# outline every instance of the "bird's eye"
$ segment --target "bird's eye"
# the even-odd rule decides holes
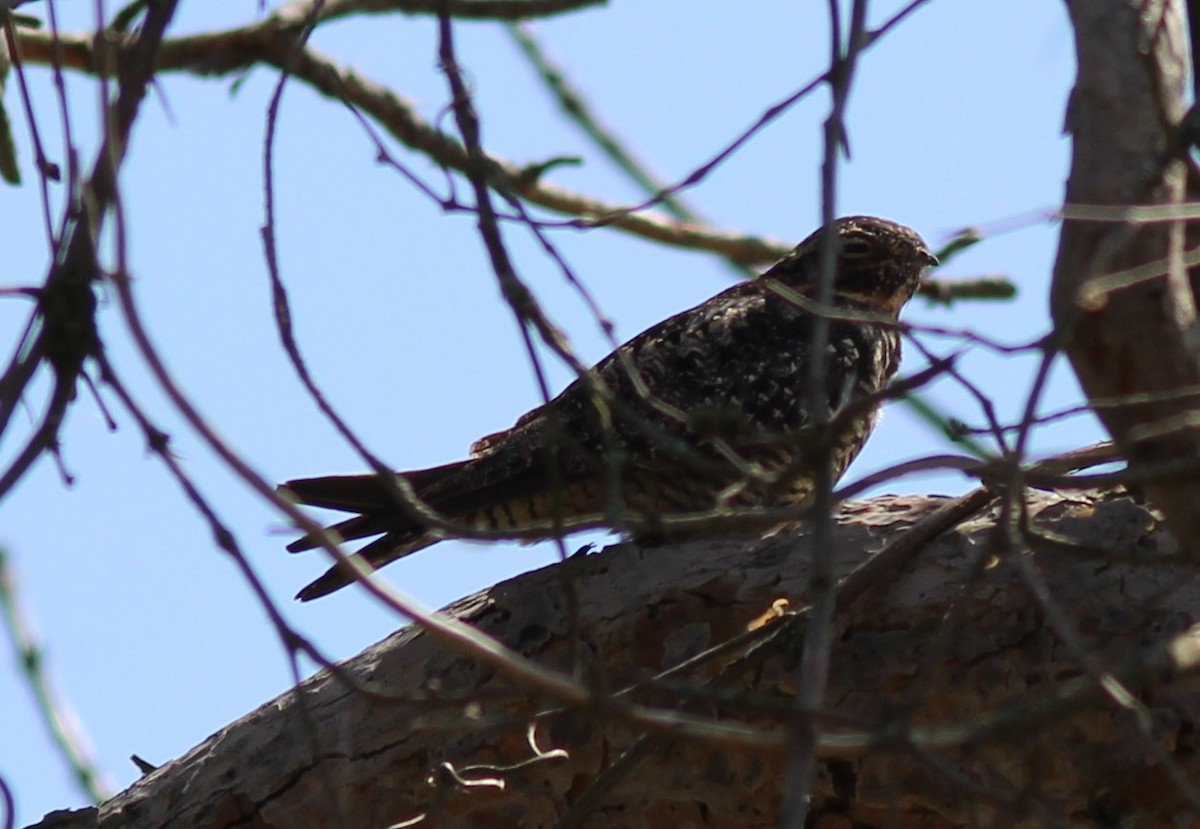
[[[864,258],[870,255],[872,251],[872,247],[868,242],[861,240],[847,240],[843,242],[841,253],[845,258]]]

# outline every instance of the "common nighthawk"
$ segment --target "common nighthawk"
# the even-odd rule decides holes
[[[721,506],[800,505],[812,496],[813,479],[802,428],[812,423],[810,377],[813,312],[823,235],[819,229],[760,277],[735,286],[640,333],[599,362],[588,379],[577,379],[554,399],[522,416],[511,429],[487,436],[472,445],[470,459],[438,467],[399,473],[429,509],[463,527],[502,531],[542,526],[551,537],[554,522],[593,517],[620,526],[620,515],[655,516],[708,511]],[[902,343],[894,322],[935,257],[916,231],[887,220],[860,216],[836,220],[837,255],[828,343],[823,355],[825,422],[852,401],[879,393],[898,369]],[[292,480],[282,487],[302,504],[357,514],[331,528],[344,540],[381,536],[358,550],[357,557],[376,568],[441,540],[399,503],[383,478],[368,474]],[[828,444],[834,481],[843,473],[868,438],[877,416],[878,403],[849,419]],[[297,594],[301,601],[323,596],[351,582],[354,575],[336,565]],[[318,546],[306,535],[288,546],[294,553]]]

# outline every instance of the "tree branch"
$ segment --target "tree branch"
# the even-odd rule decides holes
[[[579,596],[580,630],[596,695],[589,705],[564,709],[489,669],[448,651],[414,627],[402,630],[344,665],[358,692],[324,671],[301,688],[316,734],[300,727],[300,704],[292,692],[268,703],[97,809],[58,815],[41,827],[333,826],[338,817],[321,781],[342,790],[350,826],[552,826],[643,732],[659,735],[632,775],[613,775],[589,822],[634,827],[770,827],[777,823],[800,637],[812,544],[811,527],[764,538],[711,540],[655,549],[626,544],[519,577],[456,603],[450,612],[552,670],[563,670],[573,658],[559,568],[570,568]],[[1192,614],[1200,599],[1200,586],[1150,512],[1118,494],[1031,495],[1027,507],[1037,529],[1093,550],[1139,551],[1135,562],[1105,564],[1055,549],[1015,549],[1005,560],[993,561],[985,541],[995,530],[995,511],[942,533],[899,570],[886,563],[884,587],[841,604],[820,744],[812,813],[830,825],[973,826],[982,802],[1027,825],[1056,825],[1064,816],[1164,828],[1189,814],[1159,763],[1162,752],[1193,778],[1200,770],[1190,737],[1200,719]],[[843,578],[949,503],[945,498],[888,497],[842,506],[833,531],[835,574]],[[1079,636],[1094,661],[1136,691],[1150,713],[1157,754],[1134,738],[1140,727],[1081,668],[1029,600],[1023,573],[1025,559],[1035,566],[1056,609],[1080,621]],[[797,609],[767,614],[761,637],[746,633],[781,598]]]
[[[471,165],[462,143],[429,124],[406,98],[309,47],[296,49],[296,30],[304,19],[301,6],[289,6],[278,14],[257,23],[220,32],[175,38],[164,42],[157,66],[159,72],[187,72],[198,75],[228,75],[263,63],[286,71],[321,94],[355,108],[383,126],[395,140],[447,167],[464,173]],[[645,211],[629,212],[627,205],[601,200],[548,182],[540,174],[544,165],[525,166],[488,154],[492,185],[550,211],[604,224],[651,241],[716,254],[740,265],[760,265],[780,260],[793,246],[780,241],[730,232]],[[18,29],[18,39],[25,61],[49,65],[57,57],[66,68],[95,74],[104,66],[103,50],[112,46],[88,34],[61,34],[57,42],[49,32]],[[960,283],[947,280],[926,280],[920,293],[938,301],[1010,298],[1016,291],[1002,276]]]

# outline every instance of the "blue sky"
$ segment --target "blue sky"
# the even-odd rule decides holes
[[[69,489],[44,459],[0,507],[0,543],[9,551],[57,686],[70,700],[114,786],[123,788],[138,777],[129,754],[164,763],[289,686],[288,662],[259,605],[110,394],[101,391],[120,423],[111,433],[89,394],[78,397],[62,435],[63,458],[77,481]],[[400,469],[462,458],[473,439],[506,426],[540,399],[512,317],[501,298],[470,215],[449,214],[376,159],[374,147],[347,109],[293,83],[284,98],[276,160],[280,257],[300,341],[318,381],[372,450]],[[852,158],[841,167],[837,212],[880,214],[914,226],[936,246],[965,224],[998,231],[946,267],[944,277],[1004,273],[1021,289],[1016,302],[935,308],[918,299],[905,314],[910,322],[972,329],[1006,343],[1024,342],[1048,331],[1047,293],[1058,227],[1036,217],[1061,200],[1070,146],[1060,131],[1074,64],[1064,4],[1025,0],[995,4],[934,1],[872,49],[861,64],[848,115]],[[143,108],[122,180],[132,274],[140,307],[169,368],[214,427],[268,480],[360,470],[364,465],[323,420],[290,371],[274,331],[259,232],[263,219],[262,154],[266,104],[277,76],[257,68],[233,91],[230,80],[167,75]],[[824,2],[621,1],[536,25],[536,31],[598,111],[665,180],[678,180],[706,161],[771,106],[819,74],[828,58]],[[171,438],[174,451],[233,532],[292,624],[337,658],[349,657],[402,623],[355,589],[301,607],[290,596],[326,566],[320,555],[288,556],[283,523],[191,434],[155,385],[130,342],[113,295],[100,291],[104,343],[125,379]],[[551,181],[610,201],[636,200],[640,195],[558,113],[502,27],[478,23],[457,26],[459,54],[480,102],[488,150],[520,164],[578,154],[585,163],[552,171]],[[791,109],[686,196],[695,208],[720,227],[796,242],[819,224],[820,136],[829,100],[822,91]],[[625,338],[731,284],[730,272],[712,258],[601,229],[556,231],[552,238]],[[316,47],[409,97],[425,116],[449,126],[433,19],[395,15],[340,22],[316,33]],[[19,826],[83,801],[42,727],[7,643],[0,643],[0,771],[17,793]],[[553,560],[553,548],[445,543],[385,570],[384,577],[433,607]],[[26,185],[0,189],[6,228],[3,285],[38,285],[48,268],[28,133],[11,85],[5,101],[16,128]],[[576,295],[524,231],[509,226],[506,239],[524,278],[582,356],[598,360],[609,347]],[[903,407],[893,405],[848,478],[952,447]],[[963,368],[1012,420],[1024,406],[1035,362],[971,349]],[[252,22],[257,4],[182,2],[175,34]],[[83,159],[95,154],[96,88],[88,78],[70,82],[73,125]],[[1034,449],[1048,453],[1094,442],[1102,435],[1086,417],[1038,431]],[[31,72],[40,126],[61,161],[56,109],[46,72]],[[945,382],[931,391],[931,400],[948,413],[976,425],[982,418],[969,398]],[[958,493],[971,485],[965,478],[938,476],[893,482],[880,491]],[[1042,409],[1079,402],[1069,370],[1058,367]],[[0,330],[11,343],[30,310],[22,299],[0,303]],[[440,191],[444,174],[399,146],[390,147],[396,158]],[[47,387],[43,377],[18,415],[21,430],[34,421]],[[69,29],[90,26],[90,4],[60,4]],[[881,21],[903,3],[877,2],[871,19]],[[8,435],[0,459],[10,459],[23,432]],[[550,365],[556,390],[571,376],[561,365]],[[954,340],[927,340],[941,352],[956,348]]]

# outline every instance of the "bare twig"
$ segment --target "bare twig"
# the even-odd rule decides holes
[[[796,703],[797,715],[789,729],[791,741],[780,822],[781,829],[801,829],[807,822],[810,790],[815,771],[821,732],[818,720],[800,713],[819,710],[824,702],[831,656],[836,597],[833,573],[832,527],[833,519],[833,477],[831,448],[827,445],[821,453],[810,453],[809,460],[813,468],[814,554],[809,576],[810,615],[803,636],[803,653],[798,669]],[[835,231],[838,159],[841,152],[849,149],[844,117],[860,50],[869,44],[866,27],[867,0],[852,0],[849,31],[843,41],[841,30],[842,9],[839,0],[829,0],[831,42],[828,78],[832,100],[831,109],[825,122],[821,188],[822,221],[825,228],[816,296],[818,304],[831,305],[838,252]],[[828,418],[825,402],[827,365],[824,359],[830,336],[829,319],[816,316],[809,343],[808,414],[817,428],[824,427]]]

